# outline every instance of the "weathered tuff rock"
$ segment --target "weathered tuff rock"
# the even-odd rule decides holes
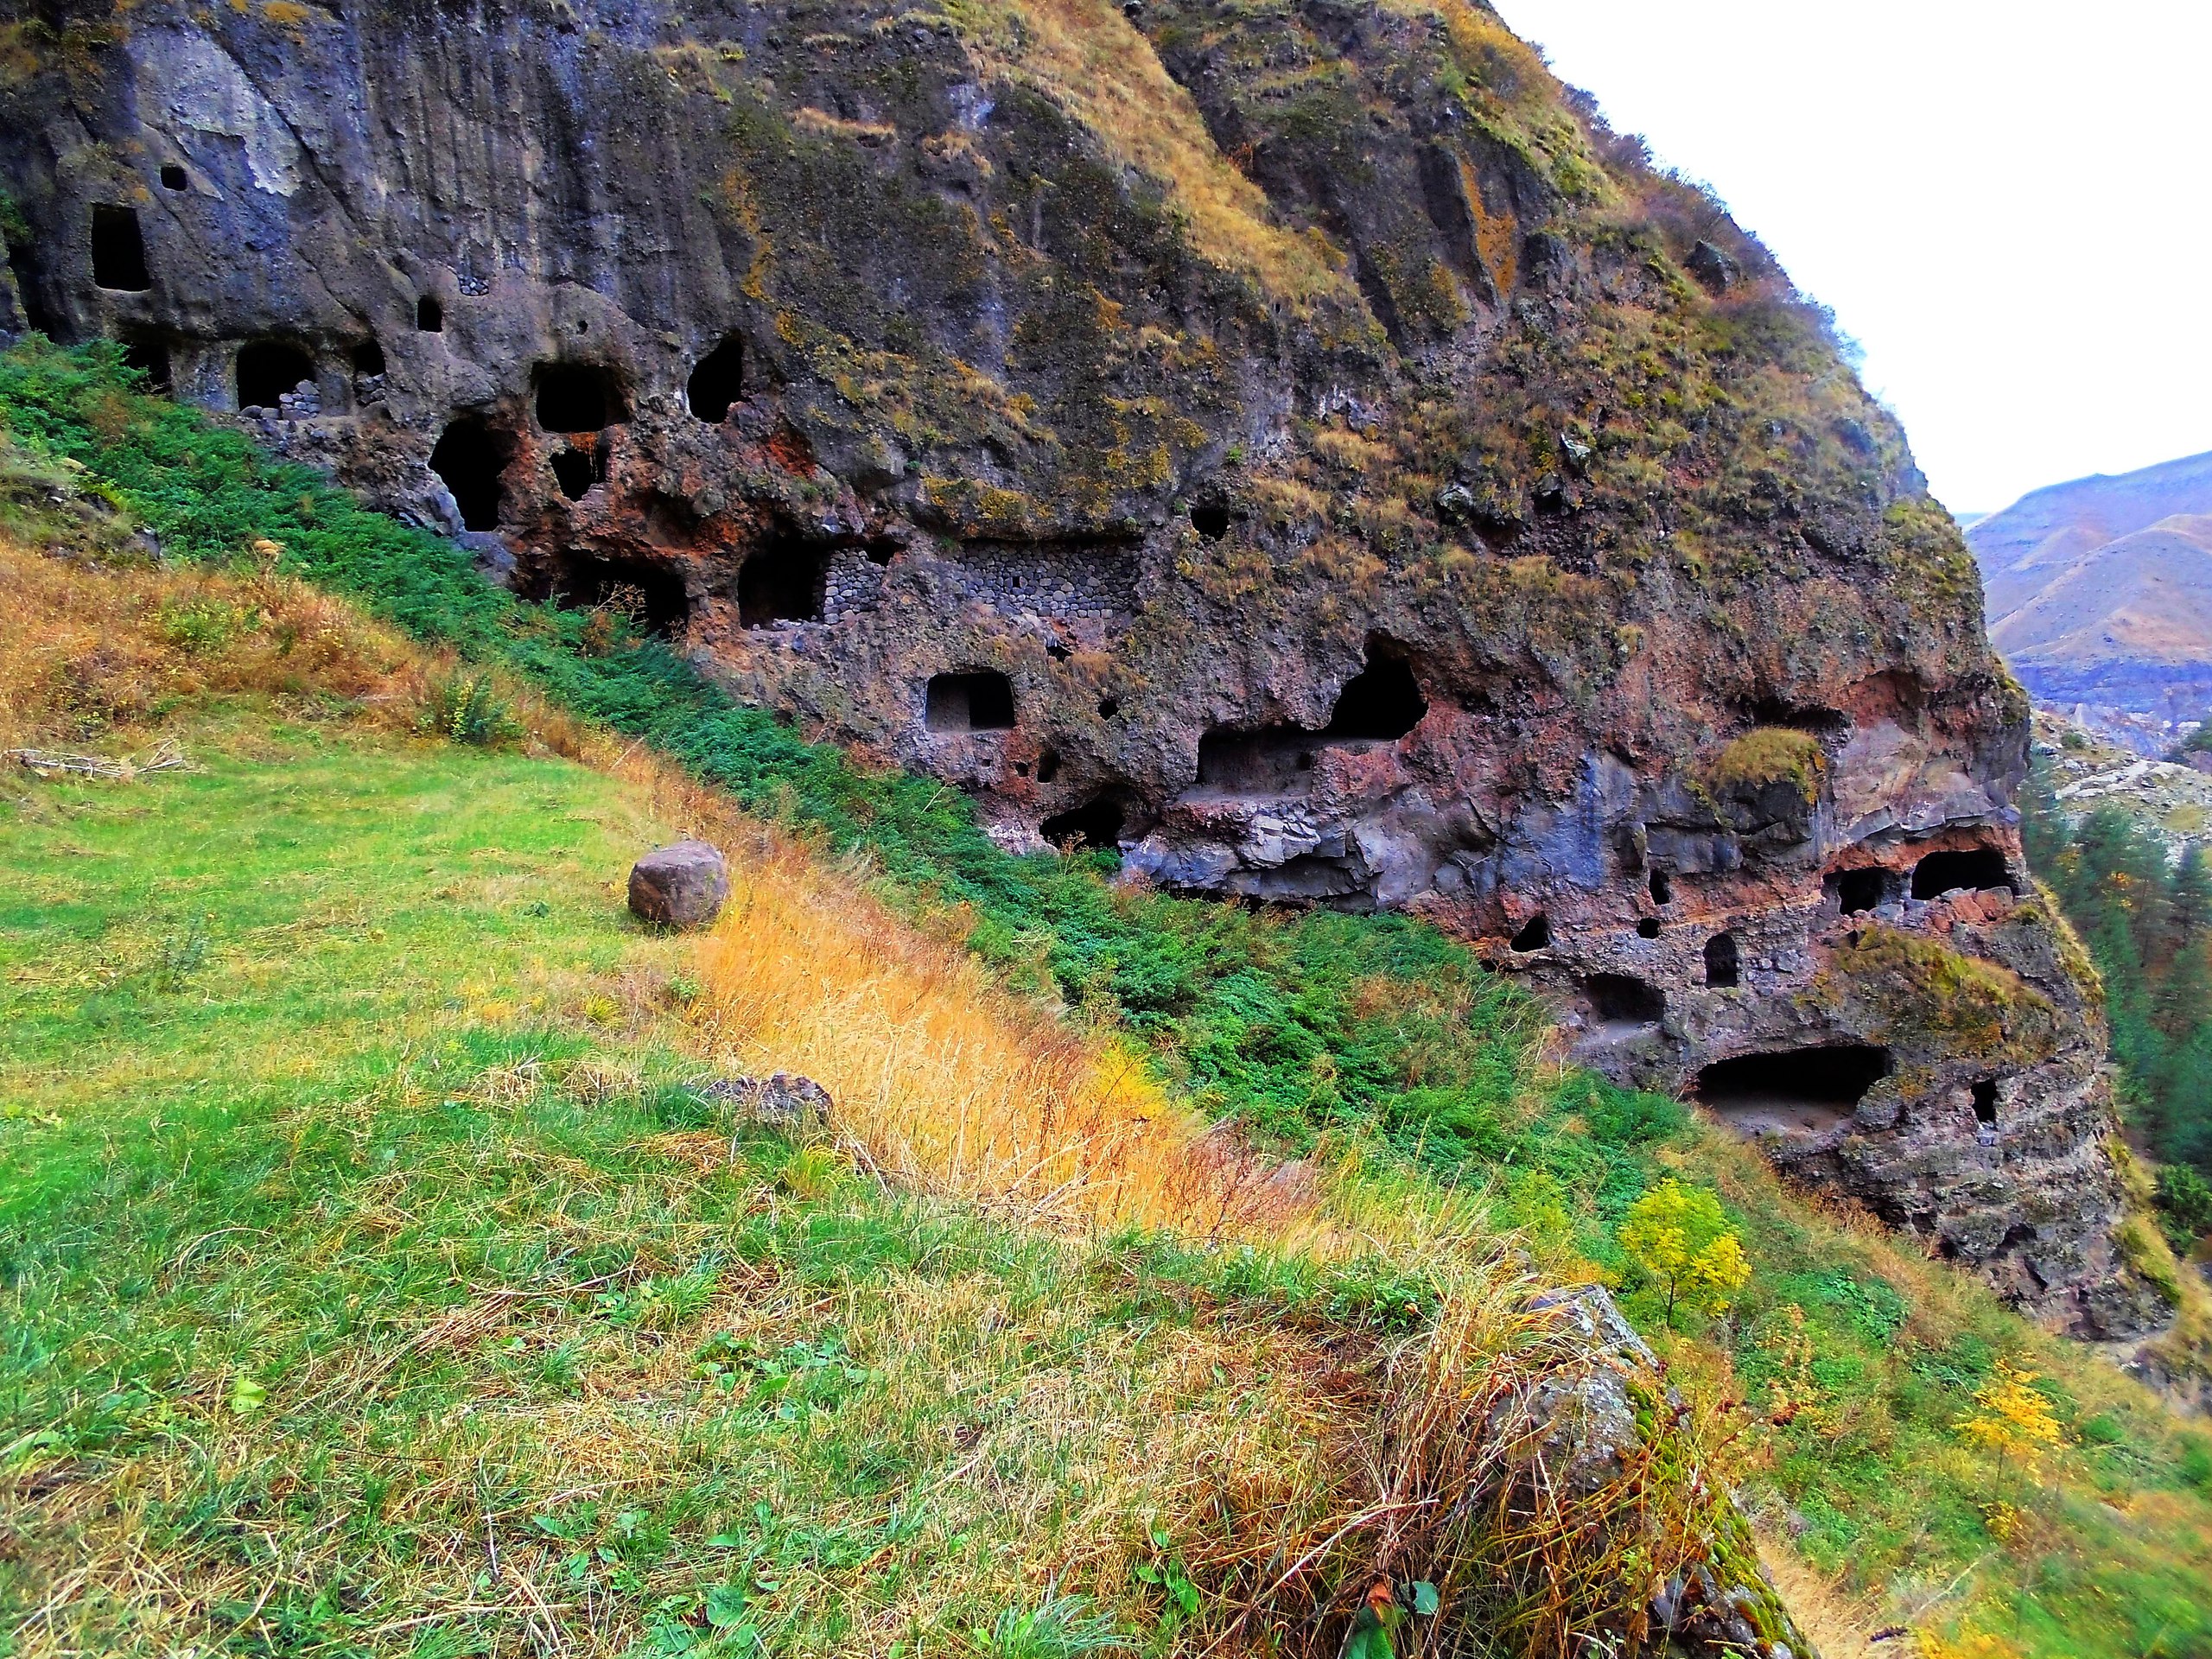
[[[531,594],[630,610],[747,696],[970,790],[1003,842],[1119,845],[1133,873],[1243,898],[1423,911],[1561,999],[1592,1065],[1656,1085],[1697,1084],[1751,1125],[1770,1124],[1789,1166],[1866,1198],[2069,1328],[2109,1331],[2149,1316],[2108,1242],[2119,1204],[2091,982],[2024,880],[2009,799],[2024,766],[2025,706],[1986,646],[1975,569],[1902,441],[1763,248],[1595,119],[1489,11],[1450,0],[1162,0],[1142,9],[994,0],[943,11],[868,0],[616,6],[601,0],[369,0],[238,9],[44,0],[0,69],[16,320],[66,337],[115,334],[148,370],[401,512],[465,537],[491,575]]]
[[[687,839],[648,853],[633,865],[627,883],[627,905],[635,916],[655,925],[695,929],[710,924],[719,914],[729,893],[728,865],[721,853],[709,843]]]

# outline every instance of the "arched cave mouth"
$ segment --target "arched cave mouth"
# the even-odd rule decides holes
[[[1055,847],[1072,846],[1077,851],[1118,851],[1128,817],[1121,801],[1110,793],[1100,793],[1076,807],[1045,818],[1039,830],[1046,842]]]
[[[620,400],[612,376],[602,365],[566,361],[541,364],[535,372],[535,415],[537,425],[547,432],[569,433],[597,432],[624,418]]]
[[[925,702],[925,724],[932,733],[954,734],[1013,729],[1017,722],[1013,684],[1006,674],[995,671],[964,671],[935,675],[926,683]]]
[[[1624,974],[1603,973],[1591,975],[1583,982],[1582,990],[1599,1023],[1618,1027],[1642,1027],[1658,1023],[1664,1016],[1664,995],[1658,988],[1640,978]]]
[[[562,609],[589,609],[607,607],[625,613],[651,634],[664,639],[679,639],[685,633],[690,617],[690,596],[682,573],[668,566],[639,560],[605,557],[588,550],[572,549],[559,556],[555,569],[552,598]]]
[[[1702,950],[1707,986],[1712,988],[1734,988],[1739,985],[1740,954],[1737,940],[1732,933],[1725,931],[1710,937]]]
[[[1899,885],[1892,873],[1878,866],[1832,872],[1823,878],[1824,893],[1835,901],[1842,915],[1865,914],[1896,899]]]
[[[429,463],[453,496],[460,512],[465,531],[487,531],[498,529],[502,501],[501,474],[506,461],[499,444],[481,416],[463,416],[448,423],[431,454]]]
[[[1193,526],[1203,538],[1211,541],[1218,541],[1226,536],[1230,526],[1231,516],[1228,505],[1220,504],[1204,504],[1192,507],[1190,516]]]
[[[1707,1065],[1697,1074],[1697,1096],[1725,1120],[1746,1133],[1795,1136],[1824,1133],[1847,1122],[1860,1099],[1892,1068],[1888,1049],[1864,1044],[1833,1044],[1743,1055]]]
[[[128,206],[95,205],[92,209],[90,235],[93,281],[98,287],[112,291],[141,292],[152,287],[137,210]]]
[[[416,307],[416,327],[419,333],[442,333],[443,329],[443,311],[442,302],[434,296],[425,295],[418,297]]]
[[[1972,1109],[1978,1123],[1983,1126],[1993,1127],[1997,1121],[1998,1098],[1998,1079],[1993,1077],[1978,1080],[1971,1085],[1970,1095]]]
[[[1408,734],[1426,715],[1427,704],[1409,664],[1401,658],[1370,652],[1367,667],[1343,686],[1328,726],[1320,735],[1330,741],[1394,741]]]
[[[686,405],[695,417],[712,424],[725,421],[732,407],[744,397],[745,347],[742,340],[734,336],[722,341],[696,365],[686,384]]]
[[[350,359],[355,374],[365,377],[381,376],[386,372],[387,365],[385,354],[379,342],[372,337],[358,342],[351,348]]]
[[[821,621],[823,617],[827,588],[828,552],[784,536],[776,536],[748,554],[739,573],[740,622],[747,628],[769,627],[793,622]]]
[[[1540,912],[1531,918],[1510,939],[1510,949],[1516,952],[1528,953],[1548,949],[1552,942],[1552,932],[1546,915]]]
[[[241,410],[256,407],[277,408],[283,396],[294,392],[301,383],[315,381],[315,359],[304,346],[285,340],[257,340],[241,346],[235,364],[235,388],[237,405]]]
[[[1935,852],[1924,856],[1914,868],[1910,893],[1916,900],[1934,899],[1953,890],[1999,888],[2015,892],[2004,855],[1992,847]]]

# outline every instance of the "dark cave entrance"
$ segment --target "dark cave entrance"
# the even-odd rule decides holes
[[[1860,1044],[1839,1044],[1744,1055],[1707,1065],[1697,1075],[1696,1091],[1700,1098],[1722,1117],[1746,1133],[1799,1135],[1821,1133],[1843,1124],[1873,1084],[1891,1071],[1891,1057],[1886,1048]]]
[[[429,465],[454,498],[466,531],[487,531],[498,528],[502,499],[501,474],[506,460],[486,423],[478,416],[463,416],[448,423],[430,455]]]
[[[1272,793],[1302,785],[1316,764],[1319,743],[1315,735],[1294,726],[1249,731],[1220,727],[1204,733],[1198,747],[1198,785],[1242,792]]]
[[[550,462],[557,485],[564,497],[571,501],[582,499],[595,484],[605,482],[607,474],[606,456],[601,447],[595,444],[585,448],[569,447],[556,453]]]
[[[1510,948],[1516,952],[1528,953],[1548,948],[1552,941],[1551,931],[1546,915],[1540,912],[1529,919],[1510,939]]]
[[[135,208],[121,206],[97,205],[92,208],[90,238],[93,281],[99,288],[115,291],[137,292],[148,290],[151,285],[141,229]]]
[[[159,168],[159,180],[163,188],[173,192],[181,192],[187,189],[189,181],[186,168],[180,164],[166,163]]]
[[[686,404],[693,416],[711,424],[725,421],[730,410],[744,395],[744,346],[741,339],[734,336],[722,341],[695,366],[686,384]]]
[[[131,339],[125,343],[124,366],[144,376],[144,387],[149,391],[167,392],[173,387],[173,370],[169,344],[166,340],[149,336]]]
[[[1583,983],[1584,993],[1600,1023],[1615,1026],[1642,1026],[1657,1023],[1664,1015],[1664,995],[1656,986],[1633,976],[1605,973],[1591,975]]]
[[[350,356],[353,372],[362,377],[381,376],[386,372],[387,365],[385,353],[379,342],[372,337],[356,343],[352,349]]]
[[[1662,906],[1671,903],[1673,895],[1671,879],[1667,872],[1655,868],[1649,873],[1648,889],[1653,904]]]
[[[1122,804],[1110,794],[1101,794],[1078,806],[1046,818],[1039,829],[1044,841],[1056,847],[1071,846],[1080,851],[1118,851],[1127,817]]]
[[[1835,900],[1842,915],[1866,913],[1895,899],[1894,879],[1891,872],[1879,867],[1867,867],[1831,873],[1823,879],[1826,893]]]
[[[567,362],[541,364],[535,373],[535,414],[537,425],[547,432],[569,433],[596,432],[621,419],[621,406],[610,375],[601,365]]]
[[[1398,740],[1411,732],[1426,713],[1428,707],[1409,664],[1401,658],[1370,655],[1368,667],[1344,685],[1330,721],[1321,735],[1327,740]]]
[[[1980,1125],[1994,1126],[1997,1120],[1997,1079],[1986,1078],[1975,1082],[1971,1087],[1971,1100],[1974,1114]]]
[[[2003,887],[2012,892],[2012,885],[2004,855],[1993,848],[1939,851],[1923,857],[1913,871],[1910,895],[1916,900],[1932,899],[1955,890]]]
[[[826,552],[781,537],[772,538],[747,556],[738,575],[740,622],[747,628],[766,627],[785,623],[822,621],[826,597],[828,556]]]
[[[996,671],[969,671],[943,673],[931,677],[925,688],[925,727],[931,732],[950,734],[1012,729],[1017,724],[1014,691],[1008,677]]]
[[[1227,535],[1231,521],[1230,510],[1225,505],[1208,504],[1192,507],[1190,516],[1193,526],[1203,537],[1210,541],[1218,541]]]
[[[416,307],[416,327],[419,333],[442,333],[443,327],[443,312],[441,302],[435,296],[425,295],[418,297]]]
[[[563,609],[610,608],[626,613],[648,632],[664,639],[680,639],[685,632],[690,618],[690,600],[683,574],[669,566],[637,560],[603,557],[587,550],[572,549],[560,556],[556,572],[554,598]]]
[[[1738,944],[1733,933],[1725,931],[1711,937],[1703,948],[1703,957],[1707,986],[1713,988],[1734,988],[1739,984],[1740,961]]]
[[[283,396],[293,393],[302,382],[312,385],[315,375],[314,359],[305,347],[293,341],[259,339],[240,347],[235,364],[235,390],[237,406],[241,410],[257,407],[276,410]]]

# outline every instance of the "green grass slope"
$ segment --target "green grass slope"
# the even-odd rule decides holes
[[[1127,1242],[1057,1243],[846,1178],[785,1143],[747,1141],[713,1168],[682,1151],[701,1119],[675,944],[625,931],[609,883],[659,825],[617,782],[565,761],[436,744],[249,707],[185,703],[166,714],[205,769],[119,785],[10,782],[0,804],[0,1448],[11,1544],[0,1555],[0,1626],[25,1653],[226,1643],[241,1651],[454,1653],[522,1649],[580,1624],[606,1644],[785,1650],[1079,1651],[1097,1617],[1164,1652],[1184,1641],[1172,1559],[1152,1560],[1135,1486],[1099,1475],[1052,1423],[1089,1423],[1163,1481],[1211,1434],[1258,1469],[1299,1470],[1297,1435],[1270,1445],[1237,1409],[1253,1376],[1319,1320],[1367,1330],[1357,1290],[1299,1290],[1230,1258],[1179,1264],[1174,1294],[1131,1294]],[[1971,1284],[1783,1191],[1751,1154],[1671,1103],[1544,1067],[1533,1012],[1433,931],[1396,918],[1260,916],[1109,888],[1093,862],[1001,855],[946,791],[862,769],[721,696],[656,645],[482,588],[461,558],[179,408],[128,391],[110,355],[33,346],[0,357],[0,417],[41,467],[67,458],[184,559],[232,564],[268,538],[291,569],[651,744],[753,809],[805,830],[916,920],[955,931],[1014,985],[1143,1044],[1174,1087],[1278,1145],[1407,1171],[1408,1194],[1472,1190],[1555,1273],[1595,1262],[1694,1392],[1732,1402],[1744,1495],[1834,1592],[1830,1637],[1901,1623],[2039,1655],[2212,1651],[2212,1443],[2100,1362],[2040,1337]],[[1611,1242],[1625,1205],[1669,1172],[1718,1187],[1744,1233],[1755,1277],[1729,1314],[1675,1336]],[[2033,1477],[1974,1449],[1957,1428],[1999,1356],[2032,1366],[2070,1441]],[[1173,1376],[1172,1422],[1113,1414]],[[1046,1605],[1054,1567],[1073,1564],[1095,1605]],[[221,1611],[213,1636],[164,1613],[188,1605]],[[1030,1508],[973,1482],[995,1469]]]

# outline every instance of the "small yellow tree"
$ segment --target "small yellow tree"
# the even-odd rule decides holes
[[[1671,1177],[1631,1205],[1618,1235],[1621,1247],[1641,1269],[1667,1287],[1667,1318],[1670,1329],[1677,1302],[1714,1314],[1723,1312],[1750,1278],[1750,1265],[1738,1235],[1729,1228],[1716,1196],[1706,1189],[1687,1187]]]
[[[1975,1394],[1976,1410],[1959,1419],[1957,1427],[1970,1442],[1997,1452],[2000,1481],[2008,1460],[2017,1457],[2031,1473],[2037,1468],[2044,1448],[2061,1443],[2064,1433],[2046,1397],[2031,1386],[2039,1374],[2015,1368],[2002,1358],[1996,1361],[1992,1376]]]

